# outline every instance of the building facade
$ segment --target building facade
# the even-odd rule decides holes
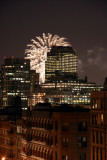
[[[56,47],[52,47],[51,51],[48,53],[47,54],[47,61],[45,63],[45,76],[46,82],[49,81],[53,81],[53,78],[57,75],[61,75],[59,74],[65,75],[69,75],[74,74],[72,75],[77,75],[77,68],[78,58],[73,48],[71,47],[64,47],[60,46],[58,47],[54,46]]]
[[[98,86],[94,83],[90,83],[83,81],[82,82],[78,80],[78,82],[76,79],[75,81],[71,81],[65,82],[67,81],[63,82],[65,81],[54,83],[56,82],[50,83],[46,83],[42,85],[41,84],[41,88],[40,92],[45,93],[45,98],[49,103],[54,104],[54,103],[57,104],[70,104],[81,105],[85,104],[89,105],[90,103],[90,95],[92,91],[98,91],[102,89],[103,88],[102,86]]]
[[[91,109],[83,108],[79,106],[74,106],[65,104],[61,105],[56,105],[52,106],[51,104],[47,103],[41,103],[37,105],[31,110],[23,111],[22,118],[15,115],[16,119],[12,120],[13,114],[11,111],[11,116],[9,116],[4,121],[3,119],[6,115],[0,117],[0,156],[6,158],[6,160],[11,160],[9,159],[18,160],[61,160],[106,160],[107,158],[107,113],[106,109],[107,103],[107,91],[101,91],[97,92],[91,92]],[[11,117],[10,121],[9,117]]]
[[[90,125],[91,137],[91,160],[106,160],[107,158],[107,91],[101,91],[99,92],[93,92],[91,95],[91,108],[90,117],[90,121],[91,127]]]
[[[32,160],[43,159],[52,160],[53,158],[53,144],[52,123],[52,117],[50,113],[50,106],[44,105],[36,108],[39,108],[36,110],[32,110],[32,112],[26,111],[24,113],[22,119],[23,123],[23,130],[22,147],[22,152],[21,154],[22,160]]]
[[[2,65],[1,72],[1,107],[12,106],[16,105],[16,100],[18,105],[22,106],[22,108],[23,108],[27,107],[28,103],[28,96],[30,92],[31,89],[31,93],[35,85],[38,83],[39,79],[37,75],[33,69],[31,72],[30,67],[30,61],[26,59],[20,58],[16,58],[13,57],[9,58],[5,58],[4,61],[4,65]]]
[[[32,110],[32,112],[25,111],[23,115],[23,131],[22,146],[22,150],[21,157],[22,155],[22,160],[28,160],[26,159],[33,160],[41,159],[44,160],[69,160],[73,159],[78,160],[90,160],[90,148],[89,119],[90,121],[89,114],[89,109],[74,108],[66,106],[57,107],[51,108],[49,104],[39,104],[39,106],[36,106],[34,110]]]
[[[67,110],[67,106],[62,106],[60,110],[56,112],[53,112],[53,160],[90,160],[90,137],[89,130],[90,132],[89,117],[89,111],[87,108],[86,110],[77,108],[79,109],[74,108],[70,109],[69,110],[69,106]],[[66,109],[65,109],[62,107],[66,107]]]
[[[10,121],[0,121],[0,157],[2,158],[6,158],[3,160],[16,160],[16,137],[15,139],[16,135],[16,129],[14,124],[16,123],[14,121],[8,122]]]

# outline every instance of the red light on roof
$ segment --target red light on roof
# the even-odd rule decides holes
[[[11,57],[14,58],[14,56]]]

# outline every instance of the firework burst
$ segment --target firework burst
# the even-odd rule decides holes
[[[36,70],[37,73],[39,73],[39,81],[40,83],[44,83],[45,81],[45,62],[47,59],[47,52],[49,52],[51,50],[52,46],[71,46],[66,40],[66,38],[62,37],[61,38],[57,35],[51,36],[53,35],[49,33],[48,32],[47,37],[45,33],[43,33],[43,37],[42,39],[39,35],[39,37],[36,37],[36,40],[32,39],[31,38],[32,44],[27,44],[28,49],[25,50],[26,57],[24,58],[29,59],[30,59],[30,66],[32,70]]]

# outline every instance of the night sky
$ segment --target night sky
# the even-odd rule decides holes
[[[1,0],[0,3],[0,66],[3,62],[3,58],[4,56],[8,57],[12,56],[19,57],[24,57],[24,54],[27,44],[31,43],[31,38],[35,39],[36,36],[42,36],[42,33],[49,33],[56,34],[62,37],[66,37],[70,41],[72,45],[76,50],[78,55],[79,63],[78,71],[81,78],[82,78],[87,74],[89,81],[94,81],[98,84],[103,84],[105,76],[107,76],[107,2],[103,0],[61,0],[5,0]]]

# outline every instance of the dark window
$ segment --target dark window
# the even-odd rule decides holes
[[[98,116],[96,114],[95,117],[95,124],[97,125]]]
[[[100,160],[103,160],[103,151],[101,147],[100,152]]]
[[[78,137],[78,146],[83,147],[87,147],[87,137],[85,136],[83,137]]]
[[[92,115],[92,124],[94,124],[94,115]]]
[[[100,144],[103,144],[103,133],[100,133]]]
[[[59,122],[55,121],[55,130],[58,130],[58,123]]]
[[[80,153],[80,160],[86,160],[86,154],[87,153],[84,152]]]
[[[57,136],[55,136],[55,145],[58,143]]]
[[[62,131],[68,131],[69,127],[69,126],[68,122],[63,122],[62,125]]]
[[[68,159],[67,155],[62,155],[62,160],[68,160]]]
[[[99,143],[98,131],[97,133],[96,131],[96,143]]]
[[[78,130],[81,131],[87,131],[87,122],[80,122],[78,125]]]
[[[103,109],[103,100],[101,100],[101,104],[99,105],[101,105],[101,109]]]
[[[95,131],[93,131],[93,143],[95,143]]]
[[[99,151],[98,153],[99,150],[97,146],[97,160],[99,160]]]
[[[93,146],[93,160],[95,160],[95,148]]]
[[[55,160],[58,160],[57,152],[55,152]]]
[[[68,137],[63,137],[62,140],[62,145],[63,147],[67,147],[68,145]]]

